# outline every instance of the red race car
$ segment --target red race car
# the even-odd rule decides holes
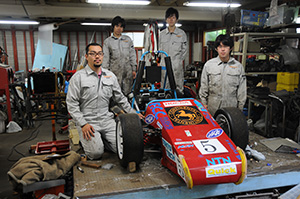
[[[158,66],[154,60],[150,67],[145,67],[144,55],[150,52],[144,53],[139,64],[139,69],[133,90],[133,95],[130,99],[133,107],[140,112],[144,113],[145,118],[142,122],[136,114],[122,114],[117,117],[117,127],[116,131],[117,139],[117,147],[118,155],[121,165],[125,167],[131,162],[138,164],[142,161],[144,146],[144,138],[150,140],[151,136],[159,137],[162,151],[162,165],[166,167],[179,176],[186,182],[188,188],[192,188],[194,185],[215,184],[232,182],[238,184],[242,183],[246,175],[247,169],[247,161],[244,150],[248,142],[248,129],[245,117],[239,109],[235,108],[225,108],[219,109],[213,118],[200,101],[190,98],[177,98],[176,87],[172,70],[170,58],[162,51],[157,51],[155,57],[159,53],[165,54],[166,68]],[[162,89],[157,82],[160,81],[161,70],[165,70],[169,80],[171,89],[165,89],[165,84]],[[145,68],[146,70],[146,78],[143,79]],[[153,70],[156,75],[153,77]]]

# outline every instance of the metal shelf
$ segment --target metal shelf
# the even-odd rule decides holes
[[[242,52],[233,52],[232,55],[241,56],[242,56],[242,60],[241,64],[244,66],[244,70],[246,66],[246,59],[248,55],[271,55],[275,53],[258,53],[252,52],[254,53],[248,52],[247,53],[249,38],[250,36],[254,38],[252,39],[261,39],[280,38],[300,38],[300,34],[298,33],[282,33],[260,32],[245,32],[243,33],[235,33],[230,35],[233,37],[243,37],[244,40],[243,45]]]
[[[248,76],[252,76],[265,75],[277,75],[278,72],[249,72],[244,75]]]

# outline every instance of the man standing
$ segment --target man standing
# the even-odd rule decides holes
[[[136,76],[137,65],[136,60],[136,54],[134,46],[132,41],[129,36],[121,35],[125,27],[125,20],[119,16],[116,16],[112,21],[112,27],[113,35],[105,39],[103,48],[104,54],[103,64],[103,68],[106,68],[113,72],[117,77],[122,90],[126,96],[131,91],[133,80]]]
[[[110,98],[113,98],[126,112],[135,113],[128,102],[126,97],[123,94],[117,80],[116,76],[111,72],[101,67],[103,58],[103,53],[101,45],[96,43],[91,43],[86,48],[86,53],[85,57],[88,64],[85,68],[75,73],[71,78],[66,99],[68,111],[72,117],[76,122],[80,138],[80,141],[86,154],[89,159],[99,159],[104,152],[104,148],[105,148],[116,153],[116,137],[115,133],[116,129],[116,125],[113,113],[109,111],[109,106]]]
[[[184,75],[183,60],[184,60],[187,53],[187,37],[184,31],[179,28],[178,29],[175,25],[179,18],[179,14],[177,10],[171,7],[166,10],[165,17],[168,27],[165,29],[160,33],[159,42],[160,50],[164,51],[170,56],[176,85],[176,88],[179,93],[179,94],[183,95],[184,91]],[[162,61],[161,65],[164,66],[165,64],[163,58]],[[164,83],[164,75],[162,75],[162,83]],[[169,88],[169,84],[168,87],[166,88]]]
[[[227,35],[219,35],[216,39],[215,44],[215,48],[218,53],[218,57],[208,60],[204,66],[201,76],[201,86],[199,92],[200,100],[209,111],[212,116],[215,114],[216,110],[222,107],[236,107],[242,110],[246,100],[246,79],[245,75],[244,68],[241,63],[236,60],[232,57],[230,57],[230,53],[232,49],[233,45],[233,40]]]

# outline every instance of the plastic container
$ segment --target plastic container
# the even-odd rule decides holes
[[[283,84],[292,85],[296,85],[294,84],[298,85],[299,81],[299,73],[295,73],[283,72],[278,72],[277,75],[277,84]]]
[[[276,91],[283,90],[285,90],[293,92],[295,89],[296,88],[298,88],[298,84],[277,84],[276,89]]]

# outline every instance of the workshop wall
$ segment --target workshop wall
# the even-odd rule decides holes
[[[11,66],[17,71],[32,69],[33,62],[38,39],[38,30],[0,30],[0,46],[7,52],[8,56],[6,65],[7,64]],[[53,34],[53,42],[68,46],[69,50],[67,54],[66,63],[67,66],[73,66],[77,67],[77,65],[84,54],[86,45],[90,42],[93,35],[93,31],[54,31]],[[97,42],[103,44],[104,39],[108,37],[108,32],[95,32],[92,42]]]

